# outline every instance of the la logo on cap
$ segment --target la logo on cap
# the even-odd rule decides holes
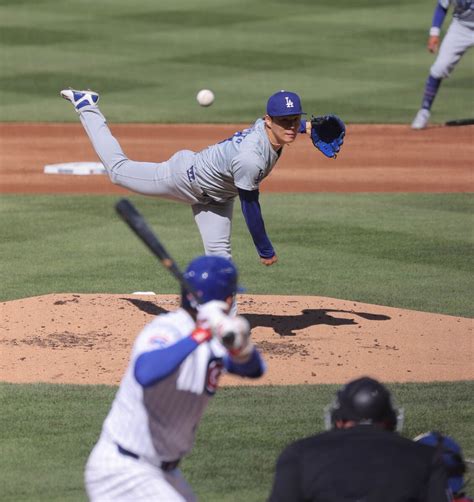
[[[282,90],[269,97],[267,104],[267,114],[271,117],[305,114],[302,109],[300,97],[296,93],[284,90]]]

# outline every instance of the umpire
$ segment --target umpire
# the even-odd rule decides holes
[[[292,443],[282,453],[277,461],[275,477],[269,502],[446,502],[452,500],[446,491],[446,473],[433,448],[412,441],[399,435],[396,430],[401,424],[401,418],[392,403],[390,393],[385,386],[368,376],[350,382],[337,392],[334,402],[327,410],[326,424],[331,430]]]

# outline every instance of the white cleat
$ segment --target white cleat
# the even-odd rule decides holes
[[[61,96],[71,102],[74,106],[77,112],[80,112],[81,109],[86,106],[96,106],[100,98],[98,93],[90,90],[83,90],[65,89],[60,92]]]
[[[417,130],[423,129],[427,127],[431,114],[429,110],[422,108],[417,113],[411,125],[411,128]]]

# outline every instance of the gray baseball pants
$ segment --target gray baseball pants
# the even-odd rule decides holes
[[[474,30],[467,27],[454,18],[451,23],[446,34],[441,43],[438,55],[434,63],[430,69],[430,73],[434,78],[443,79],[449,77],[453,70],[464,54],[470,47],[474,46]]]
[[[231,244],[230,246],[233,206],[233,199],[222,203],[214,203],[203,193],[196,180],[194,162],[195,153],[189,150],[183,150],[176,153],[167,161],[159,163],[133,161],[127,158],[108,127],[105,118],[98,108],[89,106],[83,108],[80,113],[80,119],[96,152],[104,166],[112,182],[140,194],[156,196],[190,204],[202,239],[206,255],[217,255],[231,258]]]

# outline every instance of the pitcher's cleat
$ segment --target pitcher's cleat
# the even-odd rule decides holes
[[[65,89],[60,92],[60,94],[63,98],[71,102],[74,106],[77,112],[80,112],[81,109],[86,106],[94,106],[98,103],[99,99],[99,93],[89,90],[83,90]]]

